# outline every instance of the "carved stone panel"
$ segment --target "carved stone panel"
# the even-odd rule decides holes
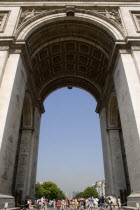
[[[140,11],[138,12],[139,11],[135,12],[132,12],[132,16],[136,27],[137,32],[140,32]]]
[[[0,11],[0,32],[4,32],[4,31],[8,17],[9,12],[7,11],[8,12],[4,11],[5,12],[1,11],[3,12]]]
[[[38,9],[34,8],[30,9],[23,9],[21,13],[21,16],[19,22],[18,27],[29,20],[31,21],[34,17],[38,18],[49,15],[57,13],[66,12],[66,15],[69,16],[74,16],[74,14],[75,12],[80,13],[86,13],[92,15],[99,16],[104,19],[104,18],[108,19],[109,22],[116,23],[122,30],[123,28],[122,23],[118,8],[113,8],[115,9],[109,8],[107,7],[103,9],[104,8],[95,8],[94,10],[92,6],[91,10],[79,9],[78,7],[72,6],[66,6],[66,8],[60,8],[56,10],[48,8],[42,9]]]

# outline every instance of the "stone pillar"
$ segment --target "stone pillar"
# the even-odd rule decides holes
[[[28,182],[27,195],[26,193],[27,197],[29,195],[30,198],[34,198],[35,196],[35,189],[36,179],[37,165],[38,153],[39,137],[40,127],[40,123],[41,115],[39,110],[36,106],[34,116],[34,130],[32,138],[31,152],[30,159],[30,173],[28,175]]]
[[[33,128],[24,128],[23,126],[21,133],[20,147],[19,156],[17,173],[16,186],[16,191],[19,193],[21,193],[21,202],[23,202],[28,198],[34,198],[35,185],[36,181],[36,171],[37,165],[38,145],[39,136],[40,122],[40,113],[37,107],[36,106],[34,113],[34,123]]]
[[[114,77],[114,81],[116,90],[118,105],[119,109],[123,135],[125,148],[129,174],[131,189],[131,194],[128,198],[128,205],[135,206],[136,206],[136,202],[140,204],[140,84],[138,70],[135,65],[133,60],[132,55],[126,52],[126,54],[122,54],[120,51],[117,64],[115,71]],[[140,59],[139,55],[136,59]],[[138,60],[137,65],[139,62]]]
[[[18,195],[18,203],[21,203],[21,199],[25,196],[27,189],[28,178],[30,161],[31,146],[32,142],[33,129],[26,129],[22,128],[21,131],[20,148],[19,154],[18,167],[17,171],[16,186],[16,191]]]
[[[140,76],[140,46],[133,46],[132,49],[132,56],[135,63],[138,75],[139,78]]]
[[[120,190],[126,190],[126,187],[125,176],[123,163],[122,152],[121,148],[120,139],[119,128],[108,128],[108,132],[110,145],[111,156],[110,157],[112,160],[112,166],[114,182],[115,196],[116,198],[120,197]]]
[[[109,136],[107,130],[107,115],[106,110],[107,109],[103,108],[100,114],[100,123],[101,129],[102,143],[103,151],[104,167],[105,173],[106,189],[106,195],[109,196],[115,196],[115,186],[113,172],[112,158],[110,145],[110,141]]]
[[[106,188],[106,193],[108,196],[119,197],[120,195],[120,190],[125,190],[126,188],[125,176],[124,171],[123,161],[122,156],[122,152],[121,148],[120,139],[119,128],[113,128],[107,126],[106,111],[104,107],[100,115],[101,128],[102,140],[103,149],[104,163],[105,170]]]
[[[4,72],[5,67],[8,57],[8,51],[6,50],[2,50],[4,51],[0,51],[0,60],[1,58],[0,67],[0,84],[1,86],[2,79]]]
[[[19,129],[22,110],[24,95],[25,91],[26,81],[27,80],[25,70],[21,59],[20,54],[10,54],[7,61],[5,68],[3,70],[3,75],[0,90],[0,193],[2,194],[6,194],[10,195],[11,193],[13,175],[15,159],[17,143],[18,139]]]

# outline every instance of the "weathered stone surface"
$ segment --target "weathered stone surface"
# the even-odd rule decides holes
[[[5,206],[7,206],[7,208],[11,208],[15,207],[15,198],[12,196],[8,195],[0,194],[0,209],[4,209]]]
[[[110,145],[109,136],[107,130],[107,121],[106,117],[107,113],[105,107],[100,114],[100,124],[101,128],[102,142],[103,151],[104,167],[105,172],[106,188],[106,195],[108,196],[113,195],[111,196],[115,196],[115,188],[113,176],[113,172],[112,167],[113,167],[112,163]]]
[[[139,185],[140,165],[139,163],[140,157],[139,149],[140,145],[140,112],[139,105],[140,89],[140,85],[138,76],[137,72],[132,56],[129,54],[120,54],[117,66],[115,72],[114,79],[116,90],[120,115],[120,116],[122,127],[127,159],[130,178],[131,188],[132,192],[139,192]]]
[[[13,55],[13,54],[9,56],[4,72],[3,78],[0,89],[0,124],[0,170],[0,193],[9,194],[11,193],[12,182],[14,165],[15,161],[15,155],[17,144],[20,124],[20,120],[22,109],[24,95],[26,80],[26,74],[19,55]]]

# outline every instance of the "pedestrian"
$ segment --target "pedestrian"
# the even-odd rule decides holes
[[[76,198],[75,203],[75,209],[78,209],[79,205],[79,203]]]
[[[89,205],[89,200],[87,198],[85,202],[86,204],[85,205],[87,210]]]
[[[65,208],[65,201],[63,199],[61,202],[61,209],[64,210]]]
[[[94,208],[98,208],[98,198],[94,198]]]
[[[41,201],[43,204],[44,202],[44,198],[42,196]]]
[[[29,202],[29,209],[33,208],[32,205],[32,200],[27,201]]]
[[[72,200],[72,210],[75,210],[75,202],[76,201]]]
[[[112,204],[113,204],[110,197],[108,199],[108,204],[110,208],[110,210],[112,210]]]
[[[118,208],[121,208],[121,200],[119,196],[118,199]]]
[[[60,210],[61,205],[61,201],[59,199],[56,203],[57,210]]]
[[[89,210],[93,209],[93,200],[91,198],[89,201]]]
[[[87,201],[83,200],[83,207],[85,210],[86,206],[86,202]]]
[[[53,202],[53,206],[55,209],[56,205],[56,202],[54,198]]]
[[[42,205],[41,199],[39,199],[37,200],[38,210],[40,210]]]
[[[47,209],[48,202],[45,198],[44,203],[44,210],[48,210]]]
[[[84,200],[82,198],[80,201],[80,209],[84,209]]]
[[[100,199],[100,205],[101,209],[103,209],[105,204],[105,198],[102,196]]]

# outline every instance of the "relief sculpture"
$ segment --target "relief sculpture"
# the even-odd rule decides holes
[[[19,26],[26,22],[28,20],[34,17],[39,14],[44,13],[42,12],[46,12],[46,10],[39,10],[33,9],[30,9],[22,11],[19,23]]]
[[[122,27],[122,24],[119,12],[118,10],[113,9],[109,10],[111,9],[106,9],[102,11],[95,11],[97,12],[102,15],[103,15],[109,19],[114,21],[115,22],[120,26]]]
[[[88,10],[84,10],[76,8],[75,11],[76,12],[86,13],[86,12],[91,14],[91,16],[93,11],[93,15],[95,14],[99,14],[109,19],[110,20],[114,21],[116,24],[122,28],[122,24],[120,16],[118,9],[111,9],[107,8],[103,10],[103,9]],[[51,14],[51,12],[52,11],[52,13],[54,12],[56,11],[57,14],[57,11],[57,10],[47,10],[45,9],[40,10],[34,9],[27,9],[29,10],[24,10],[22,11],[18,27],[22,25],[24,23],[36,16],[40,14],[48,15]],[[66,6],[66,14],[68,9]],[[58,9],[58,12],[60,11],[61,13],[61,9]]]

